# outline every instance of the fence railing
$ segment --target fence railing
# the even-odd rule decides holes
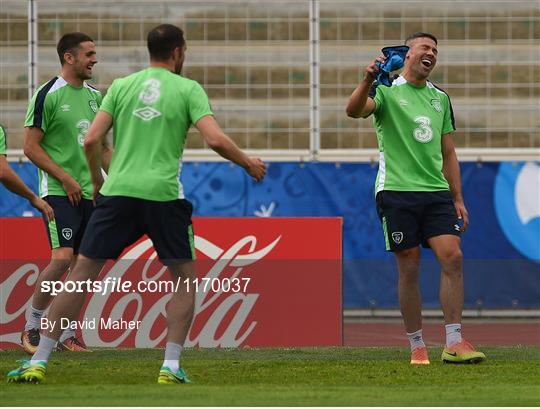
[[[22,155],[23,125],[29,93],[59,71],[55,45],[62,33],[76,30],[86,32],[96,40],[99,63],[92,83],[105,92],[113,79],[143,68],[147,63],[145,36],[151,26],[170,21],[183,27],[189,45],[184,74],[200,82],[208,92],[218,120],[228,134],[243,148],[276,160],[308,160],[370,161],[377,157],[375,134],[370,120],[354,120],[346,117],[344,108],[366,65],[377,55],[383,46],[401,43],[407,34],[416,31],[430,31],[440,38],[440,58],[432,79],[447,90],[452,99],[457,122],[455,141],[463,160],[536,159],[540,156],[540,116],[537,111],[540,94],[540,14],[536,1],[520,0],[509,2],[496,0],[456,1],[383,0],[379,1],[281,0],[270,2],[227,0],[214,1],[120,0],[113,3],[99,0],[90,5],[71,0],[27,0],[5,0],[0,3],[0,121],[8,130],[10,157],[15,160]],[[214,155],[206,149],[201,138],[189,137],[186,153],[187,160],[213,160]]]

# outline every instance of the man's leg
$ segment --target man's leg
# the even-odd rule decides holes
[[[69,281],[82,282],[96,279],[106,259],[116,259],[124,248],[134,242],[143,234],[137,222],[140,218],[138,202],[134,199],[122,197],[102,197],[98,199],[98,204],[92,215],[84,234],[79,250],[79,255],[75,266],[69,277]],[[51,306],[49,316],[49,323],[54,322],[55,326],[43,332],[38,349],[30,361],[8,373],[8,382],[38,382],[44,379],[46,362],[62,331],[60,327],[60,318],[77,319],[85,299],[85,293],[68,293],[64,291],[57,296]],[[85,289],[85,285],[81,285],[82,289]],[[88,257],[82,255],[87,253]]]
[[[41,282],[46,281],[58,281],[67,270],[75,264],[77,249],[84,231],[85,221],[84,206],[93,207],[92,202],[84,198],[78,206],[73,206],[65,196],[48,196],[44,199],[53,207],[55,214],[55,221],[44,221],[52,251],[51,262],[43,271],[38,278],[34,292],[33,298],[29,313],[29,319],[21,336],[23,348],[29,354],[35,353],[39,341],[40,335],[38,330],[41,318],[51,299],[50,294],[41,292]],[[62,341],[70,338],[75,341],[74,331],[67,329]],[[84,348],[68,348],[74,350],[84,350]]]
[[[50,293],[41,291],[41,283],[44,281],[58,281],[68,269],[73,256],[73,249],[69,247],[62,247],[51,250],[51,261],[39,275],[36,282],[30,308],[27,314],[28,318],[21,336],[21,343],[25,352],[32,354],[36,352],[40,337],[39,331],[43,314],[47,307],[51,299]]]
[[[50,293],[41,291],[41,283],[44,281],[55,281],[60,280],[64,273],[68,272],[73,255],[73,248],[65,247],[53,249],[51,252],[51,261],[38,277],[34,291],[32,301],[32,307],[41,310],[46,309],[51,298]]]
[[[461,322],[464,299],[464,289],[462,267],[463,256],[460,247],[460,237],[453,235],[441,235],[427,239],[429,244],[436,256],[441,266],[440,295],[440,300],[446,324],[460,324]]]
[[[420,256],[420,247],[397,251],[395,253],[399,273],[398,290],[399,300],[401,312],[407,333],[412,333],[422,328],[421,305],[421,297],[418,280],[419,276]]]
[[[26,361],[19,367],[9,372],[7,376],[8,382],[40,382],[44,380],[46,364],[53,349],[63,330],[60,328],[61,322],[60,318],[67,318],[71,321],[77,319],[85,300],[86,292],[71,292],[62,291],[55,298],[51,305],[48,320],[48,328],[42,332],[38,348],[32,357],[30,361]],[[95,280],[99,273],[105,261],[89,259],[83,256],[79,256],[77,263],[70,276],[70,281],[79,282],[86,282],[88,279]]]
[[[172,273],[174,280],[181,280],[182,284],[178,286],[178,291],[173,293],[170,301],[167,307],[167,322],[168,330],[167,341],[183,345],[186,338],[192,322],[194,312],[195,292],[195,286],[192,284],[195,277],[195,265],[194,261],[185,261],[173,265],[169,265],[169,269]],[[186,284],[183,283],[186,279]]]
[[[190,382],[180,365],[180,356],[193,319],[195,296],[195,287],[192,282],[195,278],[195,270],[194,261],[184,261],[169,265],[169,268],[175,281],[180,279],[182,284],[178,286],[178,291],[172,293],[172,297],[167,306],[167,324],[168,328],[167,341],[164,360],[158,379],[158,383],[188,383]]]
[[[195,278],[195,254],[193,228],[191,219],[192,209],[191,203],[184,199],[180,199],[167,202],[155,202],[145,201],[141,203],[144,210],[146,232],[152,241],[161,261],[169,267],[174,280],[182,280],[182,284],[177,286],[178,291],[173,293],[167,307],[167,317],[168,331],[164,362],[158,376],[158,384],[190,383],[190,382],[180,365],[180,355],[193,318],[195,297],[195,290],[193,282]]]
[[[420,261],[420,237],[419,230],[423,203],[417,193],[413,192],[382,191],[377,194],[376,198],[378,215],[381,219],[386,246],[386,250],[394,252],[399,272],[398,291],[400,307],[411,349],[411,364],[429,364],[428,354],[422,336],[421,296],[418,282]]]
[[[65,329],[60,337],[58,341],[57,348],[62,351],[81,352],[92,352],[82,342],[76,335],[76,330],[70,327]],[[76,253],[72,258],[70,266],[68,275],[66,280],[71,280],[71,274],[76,264],[78,256]]]
[[[408,249],[395,251],[399,274],[398,289],[400,307],[411,349],[411,364],[429,364],[429,360],[422,334],[422,318],[421,311],[422,307],[419,283],[420,251],[420,247],[416,247]]]
[[[444,315],[446,332],[446,347],[443,351],[442,356],[443,361],[448,362],[456,362],[477,363],[482,361],[486,358],[483,353],[476,351],[470,343],[462,339],[461,326],[461,322],[464,299],[464,288],[462,267],[463,257],[460,247],[460,237],[453,235],[447,234],[429,238],[428,243],[433,250],[441,266],[440,296],[440,300]]]
[[[56,342],[63,331],[60,326],[60,318],[67,318],[72,321],[78,318],[86,297],[86,292],[71,292],[61,291],[55,298],[51,305],[48,317],[48,328],[42,331],[40,345],[30,361],[47,361],[52,350],[50,347],[50,340]],[[101,260],[95,260],[79,255],[76,265],[70,275],[69,280],[76,282],[85,282],[88,280],[94,281],[97,277],[105,261]],[[86,285],[82,285],[81,289],[86,289]]]

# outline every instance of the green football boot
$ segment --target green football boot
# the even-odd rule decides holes
[[[7,381],[10,383],[14,382],[19,383],[27,382],[30,383],[38,383],[43,382],[45,378],[46,366],[46,361],[40,361],[34,364],[30,364],[30,360],[17,361],[23,364],[19,367],[11,371],[7,375]]]
[[[160,384],[179,384],[183,383],[187,384],[192,382],[187,376],[185,372],[182,368],[179,368],[177,372],[173,373],[168,367],[162,367],[160,370],[157,383]]]

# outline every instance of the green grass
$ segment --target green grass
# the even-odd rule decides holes
[[[46,382],[38,385],[0,383],[0,404],[6,406],[220,406],[482,406],[540,406],[540,348],[482,348],[488,356],[488,361],[477,365],[455,365],[443,364],[438,360],[441,348],[430,349],[432,365],[416,367],[408,364],[408,350],[401,348],[328,348],[306,349],[225,349],[201,350],[191,349],[184,352],[183,365],[195,385],[157,385],[156,381],[163,354],[163,350],[98,350],[88,354],[55,353],[49,365]],[[3,375],[15,367],[15,360],[24,357],[20,351],[0,352],[0,371]]]

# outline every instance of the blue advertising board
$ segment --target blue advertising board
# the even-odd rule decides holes
[[[264,183],[255,183],[238,167],[227,163],[197,162],[184,164],[182,176],[186,196],[194,204],[194,214],[198,216],[251,216],[255,217],[306,216],[343,216],[343,255],[344,261],[343,294],[345,308],[365,308],[370,307],[397,308],[397,272],[392,254],[385,251],[382,230],[376,211],[373,190],[377,167],[363,163],[270,163]],[[463,237],[465,289],[465,305],[471,309],[480,305],[485,308],[540,308],[540,165],[536,162],[490,162],[486,163],[465,163],[461,164],[463,193],[470,217],[470,227]],[[439,268],[431,252],[426,250],[423,254],[421,281],[424,307],[435,307],[439,306],[438,297]],[[6,217],[37,214],[26,201],[0,188],[0,215]],[[35,190],[37,186],[37,171],[30,163],[11,163],[13,167],[22,179]]]

